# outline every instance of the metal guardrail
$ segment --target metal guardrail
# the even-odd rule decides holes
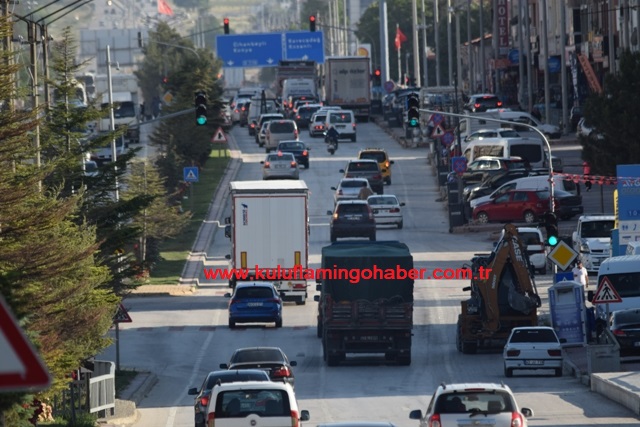
[[[112,409],[112,414],[115,407],[115,363],[110,361],[94,361],[94,368],[93,375],[89,381],[89,412],[93,413],[109,409]]]

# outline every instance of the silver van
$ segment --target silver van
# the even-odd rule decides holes
[[[279,142],[287,140],[298,140],[298,135],[299,135],[297,126],[294,120],[271,120],[267,126],[266,132],[265,149],[266,153],[276,149],[279,143]]]

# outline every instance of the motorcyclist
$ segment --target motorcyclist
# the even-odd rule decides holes
[[[339,133],[335,128],[334,126],[331,126],[327,131],[325,138],[325,142],[330,143],[328,142],[333,142],[337,151],[338,148],[338,139],[340,134]]]

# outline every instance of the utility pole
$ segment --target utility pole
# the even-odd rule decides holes
[[[561,80],[562,112],[563,134],[568,134],[571,129],[569,122],[568,99],[568,89],[566,59],[566,4],[562,1],[560,4],[561,9],[560,14],[560,22],[561,32],[560,36],[561,46],[560,58],[561,66]]]
[[[533,107],[533,95],[532,72],[531,42],[530,39],[530,24],[529,7],[528,0],[521,0],[525,2],[524,4],[524,11],[525,21],[524,25],[525,37],[525,48],[527,65],[527,103],[528,101],[527,110],[529,112],[531,112]]]
[[[548,31],[547,16],[548,18],[547,0],[541,0],[542,12],[542,22],[543,26],[542,30],[543,34],[542,35],[544,54],[544,87],[545,109],[545,122],[550,124],[550,93],[549,70],[549,56]]]
[[[421,27],[423,36],[422,40],[423,44],[423,62],[424,78],[423,87],[429,87],[428,68],[428,51],[427,34],[426,15],[425,0],[422,0],[422,25]]]
[[[31,65],[30,65],[32,77],[32,108],[35,113],[39,110],[38,77],[37,56],[37,26],[35,22],[28,22],[28,37],[30,48],[30,59]],[[37,122],[34,131],[34,140],[36,160],[36,167],[41,168],[40,132],[40,127]],[[42,182],[39,180],[38,187],[39,191],[42,192]]]
[[[114,111],[113,94],[112,79],[111,64],[110,45],[106,45],[107,76],[108,84],[108,93],[110,116],[110,130],[113,134],[115,131],[115,122]],[[117,203],[119,200],[119,190],[117,174],[117,165],[115,164],[117,160],[117,150],[115,137],[113,137],[111,142],[112,160],[114,164],[114,171],[115,183],[114,198]]]
[[[468,46],[468,65],[469,69],[468,80],[469,84],[468,91],[469,94],[473,94],[475,89],[475,79],[474,66],[472,46],[471,17],[471,0],[467,0],[467,14],[466,18]]]
[[[382,83],[390,80],[389,45],[388,30],[387,7],[386,0],[380,0],[379,16],[380,28],[380,43],[381,47],[380,58],[380,62],[382,77],[381,75]]]
[[[453,51],[452,28],[452,16],[453,10],[451,0],[447,0],[447,42],[448,64],[448,83],[450,86],[452,82],[451,80],[453,76]]]
[[[518,50],[518,68],[519,78],[518,97],[520,108],[523,108],[524,104],[525,94],[525,86],[524,82],[525,78],[524,71],[524,51],[523,53],[524,45],[524,28],[525,22],[523,18],[523,8],[522,6],[523,0],[518,0],[518,14],[517,12],[518,20],[517,24]]]
[[[460,49],[461,45],[460,22],[460,11],[456,5],[454,10],[455,16],[455,20],[456,32],[455,36],[456,44],[456,56],[457,60],[456,67],[457,82],[457,86],[462,90],[462,59]],[[456,99],[456,103],[458,102]]]
[[[436,86],[441,87],[440,80],[440,63],[439,34],[439,9],[438,0],[434,0],[434,26],[436,57]]]
[[[417,9],[417,0],[412,0],[412,27],[413,49],[413,77],[415,80],[415,84],[418,88],[422,86],[421,79],[420,65],[419,46],[418,28]]]
[[[485,38],[484,25],[483,6],[484,0],[480,0],[479,14],[480,28],[480,60],[479,58],[480,65],[481,93],[485,93],[486,89],[485,68],[486,61],[485,54]]]
[[[609,2],[607,7],[608,29],[608,37],[609,53],[608,57],[609,67],[609,72],[611,75],[615,74],[615,57],[614,32],[614,14],[616,13],[616,9],[613,7],[612,2]]]

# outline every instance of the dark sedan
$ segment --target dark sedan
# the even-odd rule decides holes
[[[278,145],[276,150],[277,152],[290,153],[294,155],[299,165],[304,166],[307,170],[309,167],[309,152],[310,148],[304,142],[292,140],[290,141],[281,141]]]
[[[568,192],[556,189],[554,191],[554,197],[556,205],[555,210],[560,219],[567,220],[572,218],[577,215],[581,215],[584,210],[582,203],[582,197],[579,195],[574,195]]]
[[[620,351],[621,355],[640,354],[640,309],[635,308],[617,311],[612,312],[610,326],[611,331],[616,338],[620,346]]]
[[[228,364],[220,364],[220,368],[232,370],[241,369],[258,369],[267,372],[272,381],[284,382],[294,386],[294,376],[292,368],[297,365],[296,361],[289,361],[285,353],[279,347],[253,347],[251,348],[245,348],[237,349],[233,354]]]
[[[245,369],[247,370],[223,370],[210,372],[205,379],[200,388],[190,388],[187,395],[195,395],[194,409],[195,419],[195,427],[206,427],[206,419],[207,409],[212,389],[217,384],[241,381],[270,381],[269,375],[265,371],[259,370]]]

